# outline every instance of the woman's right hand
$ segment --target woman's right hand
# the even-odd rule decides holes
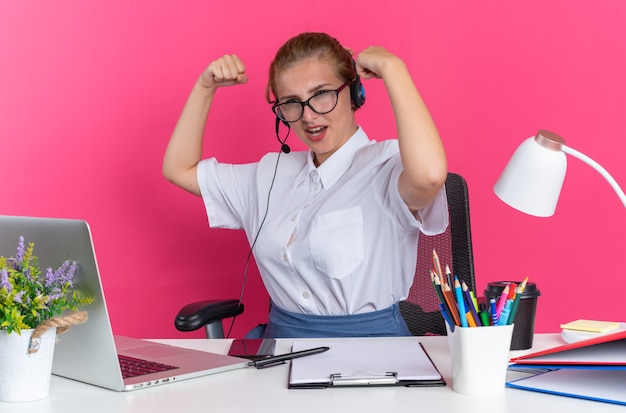
[[[207,88],[216,88],[246,83],[249,79],[245,73],[245,67],[243,63],[237,55],[232,54],[230,55],[225,55],[210,63],[201,75],[199,79],[200,84]]]

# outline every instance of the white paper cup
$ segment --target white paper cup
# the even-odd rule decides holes
[[[504,391],[506,379],[506,375],[509,359],[509,352],[514,324],[502,326],[468,327],[463,328],[456,325],[454,332],[450,332],[448,325],[448,341],[451,357],[451,363],[453,375],[452,382],[453,390],[459,393],[473,395],[485,395],[496,394]]]

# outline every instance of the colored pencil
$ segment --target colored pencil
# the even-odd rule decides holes
[[[469,292],[474,305],[474,307],[476,310],[477,311],[479,310],[479,306],[478,301],[474,292],[475,291],[470,290]]]
[[[442,270],[438,255],[435,249],[433,249],[433,260],[434,268],[436,273],[439,277],[443,285],[444,284],[445,284],[443,280],[442,279],[443,277]]]
[[[472,298],[471,293],[465,281],[461,281],[461,288],[468,308],[473,318],[476,322],[476,325],[483,325],[478,315],[477,309]]]
[[[447,283],[451,286],[455,285],[454,284],[452,273],[448,265],[446,263],[446,273]]]
[[[442,284],[442,288],[444,295],[452,316],[454,320],[456,325],[461,325],[461,322],[457,306],[450,286],[446,284]]]
[[[508,297],[509,289],[509,285],[507,284],[504,288],[498,301],[497,300],[496,311],[498,316],[498,318],[501,313]]]
[[[436,274],[432,269],[430,272],[433,285],[437,294],[439,298],[440,303],[448,314],[451,314],[451,312],[446,299],[443,293],[441,284],[439,279]]]
[[[444,303],[440,303],[439,306],[443,317],[447,323],[451,332],[454,332],[455,327],[455,323],[450,319],[450,314],[446,311]]]
[[[457,304],[462,327],[468,327],[468,322],[466,314],[465,301],[463,295],[461,286],[458,278],[455,278],[454,285]]]
[[[436,273],[432,270],[430,270],[431,280],[434,287],[441,303],[445,301],[441,288],[441,284],[439,278]]]
[[[517,311],[521,297],[526,286],[528,281],[528,277],[526,277],[523,281],[517,288],[515,298],[511,307],[511,309],[508,320],[507,319],[507,324],[512,324],[514,321]]]
[[[477,322],[474,317],[472,313],[468,311],[466,314],[467,322],[470,328],[471,327],[476,327],[480,326],[480,321]]]
[[[507,299],[511,299],[512,300],[514,299],[516,294],[517,285],[516,283],[512,283],[510,284],[509,293]]]
[[[507,326],[513,323],[517,309],[521,296],[520,287],[519,285],[516,289],[516,291],[515,298],[513,299],[510,311],[507,322]]]

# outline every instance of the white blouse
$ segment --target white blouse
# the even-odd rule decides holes
[[[448,213],[445,189],[441,189],[432,204],[413,216],[398,192],[398,180],[402,169],[397,140],[371,141],[360,127],[351,138],[319,167],[315,167],[310,152],[272,153],[266,155],[257,163],[236,165],[218,163],[215,158],[203,160],[198,167],[198,180],[211,227],[245,229],[250,244],[254,240],[263,221],[254,250],[254,256],[265,285],[273,302],[287,311],[321,315],[347,315],[382,310],[406,298],[414,278],[419,230],[428,235],[442,233],[448,225]],[[276,168],[276,178],[272,180]]]

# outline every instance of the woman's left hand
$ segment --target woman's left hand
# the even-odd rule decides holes
[[[364,79],[379,78],[384,78],[395,65],[399,63],[403,63],[399,58],[388,51],[384,48],[379,46],[370,46],[358,54],[355,60],[356,62],[357,73]]]

